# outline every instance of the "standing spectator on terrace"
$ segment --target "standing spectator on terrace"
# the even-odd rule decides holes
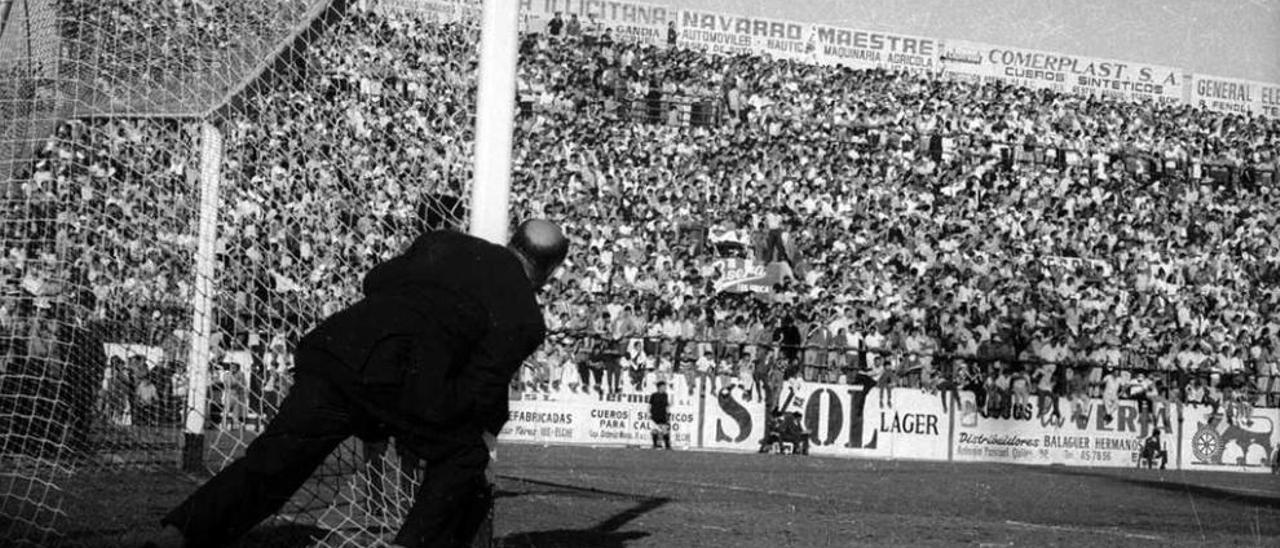
[[[109,363],[109,373],[106,390],[103,399],[105,415],[116,425],[127,425],[130,409],[131,394],[134,389],[131,370],[125,364],[124,360],[118,356],[111,356]]]
[[[623,367],[621,360],[625,352],[625,333],[628,327],[620,314],[618,319],[607,324],[609,329],[605,343],[606,351],[605,362],[605,380],[607,388],[610,394],[621,393],[623,380]]]
[[[608,388],[605,384],[605,372],[613,357],[614,350],[609,341],[596,334],[591,343],[591,349],[586,363],[588,375],[590,379],[589,386],[598,395],[608,394]]]
[[[805,346],[803,353],[803,364],[806,369],[806,377],[811,378],[815,377],[827,367],[827,353],[831,338],[825,327],[825,322],[815,320],[806,322],[802,332]]]
[[[761,351],[761,359],[766,361],[767,381],[765,385],[766,393],[766,400],[767,408],[771,410],[780,409],[780,399],[785,381],[784,366],[777,358],[777,353],[776,349],[771,352],[767,351]]]
[[[643,388],[645,375],[649,368],[649,360],[644,351],[644,344],[642,339],[630,339],[627,343],[626,348],[626,352],[621,361],[624,369],[628,373],[628,378],[632,391],[641,392]]]
[[[1057,365],[1050,363],[1044,363],[1035,369],[1032,380],[1035,385],[1037,397],[1038,418],[1044,416],[1052,410],[1054,418],[1061,418],[1057,393]]]
[[[289,369],[280,362],[272,360],[267,362],[265,371],[266,377],[263,387],[263,393],[264,403],[263,407],[264,419],[269,422],[274,415],[284,397],[287,393],[287,379],[290,374]]]
[[[887,346],[887,336],[890,330],[889,325],[885,322],[876,320],[868,326],[868,333],[863,337],[860,352],[864,357],[862,360],[866,369],[876,367],[884,368],[883,360],[887,357],[881,353]],[[879,380],[879,369],[876,375],[872,375],[872,380]]]
[[[755,387],[756,370],[755,361],[752,357],[744,353],[737,361],[737,372],[736,383],[743,391],[743,396],[745,401],[751,401]]]
[[[1225,401],[1223,397],[1222,380],[1222,376],[1216,372],[1210,374],[1208,382],[1205,386],[1203,402],[1211,407],[1211,415],[1218,415],[1221,406],[1223,406]]]
[[[732,324],[728,329],[725,336],[725,349],[724,353],[728,359],[737,360],[745,355],[746,350],[745,345],[748,339],[748,335],[745,326],[745,320],[741,315],[737,315],[732,319]]]
[[[1139,413],[1148,414],[1152,412],[1152,398],[1154,390],[1154,385],[1144,372],[1139,372],[1137,376],[1130,382],[1128,387],[1129,397],[1135,401],[1138,407]]]
[[[668,48],[674,49],[677,45],[678,39],[678,30],[677,32],[675,21],[669,21],[666,31],[666,40]]]
[[[140,426],[154,426],[157,422],[155,418],[157,410],[158,398],[159,393],[152,372],[146,372],[139,380],[136,386],[134,402],[138,403],[134,415],[134,424]]]
[[[962,361],[958,359],[953,359],[950,364],[946,364],[939,370],[931,389],[936,391],[939,395],[944,413],[949,410],[948,395],[952,406],[960,402],[959,392],[962,375],[965,367]]]
[[[799,329],[795,324],[794,318],[790,314],[786,314],[780,318],[778,327],[773,331],[772,343],[777,345],[788,366],[794,365],[799,358],[800,346],[803,342],[801,333]]]
[[[565,23],[560,12],[555,12],[552,19],[548,23],[547,28],[549,36],[557,39],[561,36]]]
[[[553,345],[547,355],[546,362],[547,374],[547,391],[553,393],[560,391],[565,384],[564,380],[567,370],[571,370],[570,355],[563,344]]]
[[[1018,409],[1024,410],[1028,409],[1030,405],[1031,381],[1026,372],[1026,364],[1019,364],[1014,368],[1014,372],[1010,377],[1010,384],[1012,411],[1017,412]]]
[[[1202,379],[1198,376],[1191,379],[1184,389],[1185,393],[1184,399],[1185,403],[1193,405],[1200,405],[1205,402],[1206,392]]]
[[[223,427],[228,429],[237,425],[243,429],[245,425],[247,406],[247,385],[239,363],[229,360],[223,363],[226,367],[223,373],[222,379],[223,389],[223,408],[222,423]]]
[[[576,382],[570,383],[570,389],[576,392],[589,393],[591,388],[591,380],[592,376],[590,362],[594,359],[592,349],[595,343],[590,338],[577,340],[571,345],[567,357],[572,363],[572,368],[576,370]]]
[[[878,390],[878,398],[880,407],[885,407],[892,408],[892,397],[893,385],[896,380],[895,368],[896,366],[894,358],[881,356],[881,359],[875,361],[873,366],[868,371],[869,375],[873,379]]]
[[[1229,423],[1236,421],[1242,422],[1247,426],[1252,426],[1253,422],[1252,418],[1253,412],[1253,397],[1251,388],[1246,384],[1239,387],[1233,391],[1234,401],[1230,403],[1231,407],[1227,410],[1227,418]]]
[[[958,382],[963,389],[972,392],[975,397],[975,404],[977,413],[984,417],[987,417],[987,406],[988,392],[985,378],[976,364],[972,365],[967,365],[957,358],[956,373]]]
[[[1119,394],[1121,383],[1119,378],[1114,369],[1107,366],[1104,370],[1102,380],[1102,400],[1104,412],[1104,420],[1108,425],[1114,419],[1119,406]]]
[[[713,386],[717,373],[716,361],[711,350],[708,349],[703,351],[695,362],[696,374],[695,379],[691,386],[696,386],[699,382],[709,388]]]
[[[573,13],[565,28],[565,32],[567,37],[575,39],[580,37],[582,30],[582,26],[577,14]]]
[[[1005,393],[1000,390],[997,379],[1002,375],[999,363],[992,365],[983,382],[983,386],[986,397],[986,403],[984,416],[990,418],[1000,418],[1002,410],[1005,404],[1004,401]]]

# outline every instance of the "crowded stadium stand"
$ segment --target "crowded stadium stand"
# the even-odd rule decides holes
[[[819,65],[749,54],[719,55],[684,47],[615,41],[600,29],[526,30],[520,43],[511,218],[544,217],[560,223],[575,241],[567,263],[543,297],[551,338],[513,382],[513,394],[571,394],[590,398],[649,393],[657,380],[670,380],[676,392],[737,387],[777,405],[787,379],[836,384],[921,388],[931,393],[974,392],[984,416],[1008,416],[1019,397],[1098,397],[1115,383],[1121,397],[1158,404],[1204,404],[1246,418],[1248,406],[1280,406],[1280,119],[1214,112],[1189,104],[1124,101],[993,83],[960,82],[929,73]],[[61,119],[4,182],[0,236],[0,419],[5,422],[4,453],[45,454],[68,437],[39,435],[35,417],[66,416],[97,433],[79,441],[90,454],[121,429],[146,429],[151,444],[174,444],[186,413],[200,182],[200,121],[176,116],[130,114],[198,111],[231,92],[271,43],[291,37],[293,26],[235,35],[219,31],[225,3],[153,2],[65,3],[98,16],[94,29],[177,27],[168,44],[118,39],[149,51],[114,53],[97,77],[132,89],[94,88],[116,102],[85,99],[94,109]],[[377,10],[340,1],[326,28],[289,57],[287,75],[242,97],[243,107],[219,113],[225,146],[213,268],[217,274],[209,348],[209,429],[257,431],[288,391],[292,347],[315,322],[359,298],[361,275],[401,250],[424,228],[461,227],[472,171],[477,28],[408,10]],[[286,12],[234,17],[280,23],[308,20],[309,2],[260,3]],[[105,372],[83,374],[85,348],[104,347]],[[212,68],[194,43],[241,52]],[[87,390],[87,403],[69,404],[56,394]],[[173,64],[188,67],[181,82],[166,80]]]

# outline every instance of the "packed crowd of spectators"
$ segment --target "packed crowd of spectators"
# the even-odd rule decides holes
[[[534,40],[527,45],[521,74],[532,74],[540,106],[521,128],[517,180],[531,188],[554,182],[547,192],[516,192],[531,212],[565,220],[586,249],[568,271],[548,314],[558,328],[635,335],[727,340],[742,331],[770,339],[787,317],[802,325],[799,344],[1069,362],[1173,371],[1276,374],[1280,309],[1276,169],[1280,127],[1275,121],[1218,114],[1193,109],[1093,100],[990,84],[979,87],[914,75],[810,66],[755,57],[726,58],[652,47],[587,48],[568,41]],[[583,74],[606,74],[612,69],[635,81],[708,85],[726,99],[729,122],[710,126],[618,123],[619,106],[554,92],[583,86]],[[796,277],[749,297],[714,291],[736,249],[758,260],[783,259]],[[605,97],[628,85],[602,78],[591,83]],[[807,352],[798,362],[823,367],[831,353]],[[618,326],[606,331],[592,324],[602,307]],[[1098,393],[1103,369],[1087,373]],[[773,232],[782,234],[782,254],[770,243]],[[701,352],[691,351],[683,360],[693,365]]]
[[[1280,122],[1176,107],[1088,99],[992,84],[957,83],[921,75],[806,65],[752,56],[720,57],[691,50],[583,41],[577,36],[529,35],[521,48],[513,178],[513,217],[542,216],[561,222],[575,241],[568,262],[544,297],[549,327],[575,335],[541,350],[522,380],[529,389],[563,382],[596,391],[637,389],[648,369],[672,375],[718,377],[746,388],[777,386],[788,374],[816,380],[972,388],[1010,381],[1065,391],[1077,375],[1093,395],[1136,382],[1132,369],[1160,373],[1147,391],[1186,394],[1199,383],[1221,388],[1221,379],[1262,379],[1251,388],[1266,392],[1280,362],[1280,189],[1275,179]],[[255,99],[253,111],[227,123],[217,250],[214,355],[297,337],[316,321],[358,298],[359,275],[403,249],[442,197],[464,197],[471,173],[477,31],[468,24],[441,24],[420,16],[354,11],[307,50],[304,79]],[[85,267],[45,277],[92,290],[99,315],[155,326],[152,341],[169,337],[187,319],[198,192],[193,127],[167,121],[70,122],[41,154],[16,214],[31,222],[6,224],[6,294],[0,306],[0,328],[14,333],[13,309],[39,309],[30,297],[49,254]],[[731,285],[731,264],[771,263],[766,285]],[[1091,363],[1072,376],[1038,362]],[[722,116],[699,120],[691,106],[709,101]],[[1013,398],[994,397],[996,414]]]
[[[268,2],[243,2],[236,0],[57,0],[54,4],[58,19],[62,78],[79,80],[88,84],[68,89],[78,100],[111,112],[197,112],[214,106],[235,85],[245,78],[264,57],[301,22],[316,0],[279,0]],[[53,38],[38,35],[40,42]]]

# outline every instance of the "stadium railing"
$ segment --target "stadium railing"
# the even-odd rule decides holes
[[[1010,170],[1018,166],[1036,166],[1061,170],[1071,169],[1088,175],[1095,181],[1102,174],[1086,151],[1065,147],[1022,141],[1001,140],[964,132],[942,133],[938,132],[890,131],[865,126],[851,128],[852,132],[871,137],[871,142],[848,142],[842,143],[862,151],[891,149],[890,140],[879,136],[911,137],[909,141],[918,152],[936,162],[943,161],[944,149],[934,139],[951,139],[955,150],[967,149],[961,160],[973,164],[993,161],[1001,169]],[[1107,152],[1105,164],[1112,172],[1121,171],[1134,176],[1152,179],[1181,177],[1199,180],[1208,179],[1217,184],[1252,188],[1280,184],[1277,174],[1280,169],[1276,162],[1249,164],[1242,161],[1233,163],[1202,157],[1168,158],[1154,153],[1134,152],[1123,153]],[[618,101],[595,98],[598,104],[622,120],[649,123],[668,123],[670,110],[677,109],[679,126],[704,126],[721,125],[727,121],[728,108],[724,98],[695,97],[676,94],[663,94],[661,99],[623,97]],[[529,115],[536,111],[532,101],[524,100],[520,115]],[[986,150],[972,151],[975,146]]]
[[[783,345],[771,342],[733,342],[719,339],[681,338],[640,335],[615,336],[591,331],[556,331],[549,336],[549,343],[568,348],[574,361],[593,367],[604,367],[605,361],[622,358],[633,341],[640,341],[649,365],[648,373],[656,371],[658,362],[664,359],[671,363],[671,374],[692,374],[697,355],[690,349],[711,348],[714,362],[712,373],[719,376],[737,376],[736,361],[745,353],[754,361],[756,379],[762,379],[773,369],[781,369],[786,377],[796,372],[808,381],[836,381],[841,374],[849,384],[868,373],[871,358],[886,360],[880,363],[894,372],[898,386],[920,386],[923,366],[927,361],[938,378],[956,381],[956,366],[963,364],[974,378],[983,379],[995,364],[1002,364],[1013,370],[1030,370],[1046,364],[1079,370],[1110,369],[1134,375],[1143,374],[1162,382],[1169,390],[1181,392],[1196,377],[1208,384],[1213,375],[1220,375],[1224,382],[1234,382],[1236,387],[1249,386],[1257,395],[1257,403],[1269,407],[1280,407],[1280,377],[1261,363],[1247,364],[1244,370],[1232,373],[1205,367],[1191,370],[1153,368],[1123,363],[1105,363],[1084,359],[1052,361],[1033,356],[1004,354],[974,355],[937,352],[918,352],[890,349],[828,345]],[[1091,385],[1091,391],[1097,390],[1099,375]],[[787,358],[788,351],[796,358]]]

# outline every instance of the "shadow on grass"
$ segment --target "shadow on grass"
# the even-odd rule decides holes
[[[1250,510],[1257,508],[1280,510],[1280,496],[1272,496],[1246,493],[1229,489],[1171,480],[1149,478],[1128,477],[1102,471],[1095,471],[1076,468],[1048,467],[1043,470],[1048,473],[1071,476],[1099,478],[1141,487],[1179,493],[1189,493],[1195,496],[1224,502],[1235,503],[1247,506]]]
[[[237,543],[230,545],[231,548],[300,548],[313,546],[317,540],[323,537],[328,531],[314,526],[296,524],[263,525],[253,530]],[[57,546],[64,548],[138,548],[148,539],[146,535],[131,529],[116,529],[108,531],[84,531],[63,537]],[[31,546],[43,546],[40,544],[31,544]],[[0,546],[8,546],[0,541]]]
[[[325,536],[329,530],[310,525],[294,524],[275,524],[257,527],[232,547],[236,548],[301,548],[313,546],[317,540]]]
[[[514,533],[498,539],[498,545],[509,548],[527,547],[532,548],[577,547],[621,548],[626,542],[648,537],[651,533],[640,531],[619,532],[618,530],[629,522],[668,503],[671,499],[663,497],[652,497],[549,482],[504,476],[503,478],[539,488],[539,492],[551,491],[566,495],[597,499],[628,499],[638,501],[635,506],[610,517],[590,528],[573,530],[567,529]],[[498,490],[498,498],[523,496],[531,493],[505,490]]]

